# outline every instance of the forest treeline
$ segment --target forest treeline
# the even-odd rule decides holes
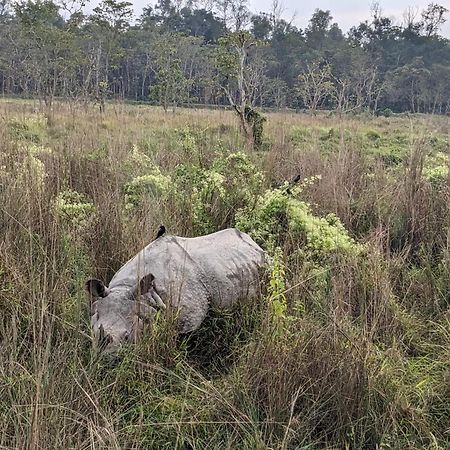
[[[245,0],[225,0],[206,2],[161,0],[145,8],[139,18],[133,17],[132,3],[116,0],[104,0],[88,14],[82,1],[31,0],[19,2],[0,0],[0,87],[2,95],[38,98],[47,106],[60,97],[75,101],[97,102],[103,109],[107,98],[150,101],[168,108],[181,104],[231,105],[242,116],[255,107],[334,109],[344,112],[366,110],[373,112],[427,112],[444,114],[450,112],[450,41],[439,34],[448,10],[434,2],[421,11],[410,8],[397,21],[385,16],[378,5],[373,6],[368,20],[354,26],[345,34],[333,20],[331,12],[317,9],[303,30],[284,18],[283,5],[275,0],[270,11],[252,14]]]

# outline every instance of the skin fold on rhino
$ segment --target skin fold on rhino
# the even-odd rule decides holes
[[[260,292],[260,269],[264,267],[266,262],[266,254],[248,235],[236,229],[227,229],[209,235],[193,238],[187,238],[165,235],[152,242],[130,260],[116,273],[107,288],[100,280],[91,279],[86,282],[86,287],[91,297],[91,322],[96,343],[102,342],[103,348],[115,349],[123,342],[132,339],[144,321],[151,321],[157,311],[172,308],[177,310],[178,331],[183,334],[196,330],[205,318],[210,307],[226,308],[243,299],[255,298]]]

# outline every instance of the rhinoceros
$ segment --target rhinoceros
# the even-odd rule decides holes
[[[176,309],[176,321],[179,333],[183,334],[196,330],[201,324],[207,314],[210,307],[226,308],[243,299],[254,298],[259,294],[261,269],[266,265],[266,254],[248,235],[233,228],[194,238],[189,238],[167,235],[159,237],[149,244],[118,270],[107,287],[99,279],[90,279],[85,284],[91,298],[91,322],[95,339],[105,349],[114,350],[124,342],[134,338],[144,322],[151,321],[157,311],[172,308]]]

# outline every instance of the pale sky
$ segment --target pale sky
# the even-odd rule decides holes
[[[295,13],[294,24],[301,28],[305,28],[312,14],[316,8],[326,10],[330,10],[335,23],[337,22],[343,31],[347,32],[351,26],[360,24],[360,22],[370,18],[370,5],[374,2],[371,0],[320,0],[310,1],[288,0],[281,0],[285,8],[284,17],[289,21]],[[416,11],[421,11],[430,3],[435,2],[445,7],[450,10],[450,0],[379,0],[383,15],[394,18],[395,16],[396,24],[401,24],[403,16],[403,12],[409,7]],[[270,10],[272,0],[249,0],[250,8],[253,13]],[[142,12],[142,8],[150,4],[156,4],[155,0],[127,0],[134,4],[135,16],[139,16]],[[447,13],[447,21],[441,29],[441,35],[450,38],[450,13]],[[95,5],[99,3],[99,0],[88,1],[86,10],[91,10]]]
[[[371,0],[317,0],[314,2],[310,2],[294,0],[284,0],[285,10],[284,16],[289,19],[295,12],[296,16],[294,23],[301,28],[305,27],[309,19],[316,8],[326,10],[330,10],[335,22],[346,32],[350,27],[370,18],[370,10]],[[450,0],[385,0],[379,0],[383,15],[390,17],[395,17],[396,23],[400,24],[402,20],[404,11],[410,7],[415,11],[419,11],[418,18],[421,10],[425,9],[428,4],[433,2],[441,5],[450,10]],[[250,0],[251,8],[253,12],[268,11],[273,0]],[[441,29],[441,34],[450,38],[450,13],[447,13],[447,21]]]

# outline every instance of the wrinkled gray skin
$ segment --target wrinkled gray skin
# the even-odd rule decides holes
[[[101,281],[94,279],[87,281],[86,287],[93,301],[91,305],[91,322],[97,343],[101,342],[106,350],[115,350],[122,342],[134,339],[143,322],[151,320],[158,310],[169,308],[177,308],[179,333],[186,333],[197,329],[204,319],[210,306],[225,308],[242,299],[253,298],[259,294],[260,284],[260,269],[265,265],[266,257],[265,252],[246,234],[236,229],[228,229],[208,235],[194,238],[187,238],[172,236],[163,236],[150,243],[116,273],[107,288]]]

